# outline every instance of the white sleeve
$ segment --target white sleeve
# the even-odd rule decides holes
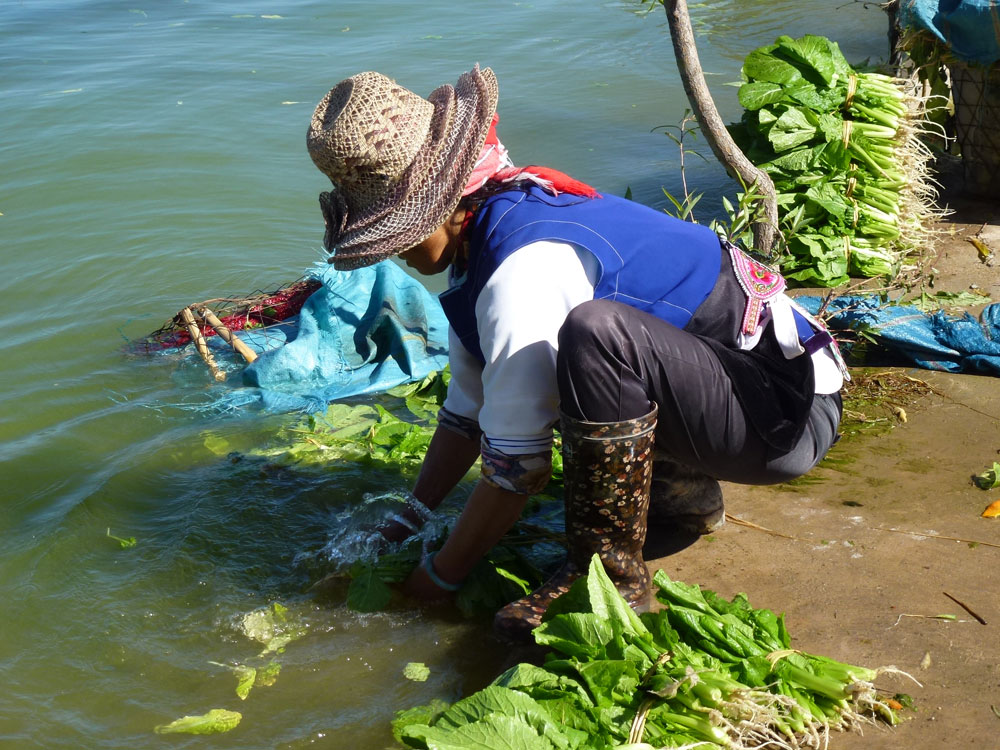
[[[453,329],[449,326],[449,361],[451,377],[443,407],[454,414],[478,421],[483,402],[482,367],[479,362],[463,345]]]
[[[491,447],[509,455],[541,452],[551,447],[553,425],[557,422],[559,397],[556,376],[556,357],[558,333],[571,309],[593,297],[599,267],[596,259],[586,250],[566,243],[543,241],[526,245],[504,260],[488,281],[477,300],[476,313],[480,343],[486,363],[482,371],[482,408],[479,414],[479,423]]]

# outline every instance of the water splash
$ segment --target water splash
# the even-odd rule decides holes
[[[332,565],[335,570],[343,570],[358,562],[369,564],[375,563],[382,555],[398,552],[402,544],[412,545],[412,538],[400,543],[388,542],[378,529],[399,518],[402,512],[415,501],[408,491],[390,491],[382,493],[364,493],[360,503],[345,508],[334,514],[329,539],[316,556],[326,565]],[[454,513],[443,509],[433,513],[425,508],[425,523],[413,536],[421,541],[424,554],[441,539],[453,519]]]

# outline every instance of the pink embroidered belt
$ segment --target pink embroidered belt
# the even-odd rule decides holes
[[[784,291],[787,284],[779,272],[752,258],[730,242],[723,241],[723,245],[727,248],[737,280],[747,297],[747,304],[743,316],[741,330],[744,335],[751,337],[756,334],[765,305]]]

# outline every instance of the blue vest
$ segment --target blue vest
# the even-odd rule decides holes
[[[463,281],[440,295],[440,302],[452,327],[467,350],[484,363],[475,314],[476,301],[485,284],[504,259],[525,245],[542,240],[569,243],[585,248],[597,259],[600,270],[593,298],[615,300],[651,314],[682,329],[712,291],[720,272],[720,241],[712,229],[674,218],[633,201],[611,196],[589,199],[567,194],[553,196],[534,186],[525,191],[513,190],[490,197],[477,212],[469,229],[470,259]]]

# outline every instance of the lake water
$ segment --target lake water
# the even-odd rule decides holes
[[[677,148],[653,127],[678,124],[686,108],[662,9],[644,18],[625,2],[424,2],[157,0],[3,0],[0,4],[0,369],[0,531],[0,748],[262,747],[379,748],[393,745],[388,722],[395,710],[439,698],[451,701],[490,680],[505,657],[489,638],[489,621],[465,620],[456,614],[401,610],[365,617],[306,593],[317,573],[314,562],[347,509],[366,492],[399,488],[406,478],[348,468],[319,478],[237,464],[205,448],[212,437],[248,447],[265,440],[287,417],[254,413],[220,418],[186,408],[213,388],[198,362],[127,356],[121,347],[158,327],[185,303],[273,286],[295,279],[321,257],[322,222],[315,195],[327,185],[306,154],[304,136],[313,106],[336,81],[362,70],[379,70],[422,95],[478,63],[494,68],[500,81],[501,136],[517,163],[548,163],[600,188],[660,206],[681,190]],[[735,82],[743,55],[781,34],[823,33],[839,41],[851,61],[885,57],[886,23],[882,12],[848,0],[710,0],[692,6],[702,60],[724,119],[739,118]],[[230,664],[251,662],[261,650],[239,623],[277,601],[306,631],[280,655],[281,672],[275,684],[238,700]],[[153,734],[154,726],[214,708],[239,709],[245,716],[238,730],[209,737]],[[734,189],[718,166],[689,157],[687,180],[705,195],[703,219],[719,211],[719,196]],[[402,678],[409,661],[426,662],[432,675],[422,684]],[[109,531],[138,542],[127,550],[106,536]]]

